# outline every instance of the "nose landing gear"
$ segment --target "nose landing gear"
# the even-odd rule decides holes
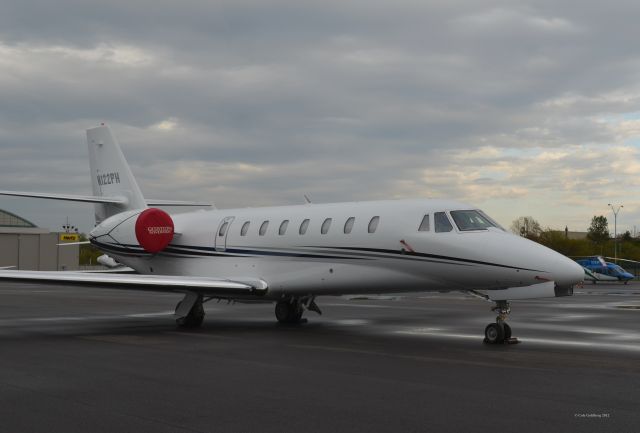
[[[298,298],[292,298],[282,299],[276,303],[275,310],[275,314],[278,322],[288,324],[306,323],[307,319],[301,317],[305,310],[313,311],[320,315],[323,313],[315,302],[315,296],[308,296],[310,297]]]
[[[486,326],[485,331],[485,337],[484,342],[490,344],[517,344],[519,341],[514,337],[512,335],[511,327],[505,322],[510,312],[510,305],[508,301],[496,301],[496,306],[491,309],[497,313],[496,322]]]
[[[295,324],[303,322],[302,316],[304,311],[302,306],[298,299],[289,299],[287,300],[281,300],[276,303],[275,310],[275,314],[278,322],[288,324]]]

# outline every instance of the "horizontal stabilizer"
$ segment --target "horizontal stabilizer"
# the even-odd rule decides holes
[[[35,192],[6,191],[0,190],[1,195],[48,199],[68,201],[94,203],[108,204],[125,205],[129,203],[127,197],[107,196],[90,196],[66,194],[41,193]],[[175,201],[173,200],[165,200],[151,199],[146,201],[148,206],[171,206],[194,207],[209,207],[214,206],[210,203],[206,202]]]
[[[115,204],[120,205],[124,205],[128,203],[128,201],[125,197],[93,196],[76,195],[66,194],[55,194],[31,192],[7,191],[0,191],[0,195],[26,197],[47,199],[68,201],[94,203]]]
[[[157,291],[162,292],[180,292],[191,291],[211,296],[263,295],[267,290],[267,284],[262,280],[243,280],[242,282],[222,279],[199,277],[148,275],[101,274],[57,271],[14,271],[2,270],[0,274],[0,280],[31,283],[36,282],[51,284],[90,286],[100,288]]]

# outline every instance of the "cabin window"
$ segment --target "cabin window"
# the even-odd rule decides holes
[[[303,236],[306,232],[308,228],[310,220],[308,219],[304,219],[300,226],[299,230],[299,234]]]
[[[248,221],[246,221],[242,226],[240,234],[242,235],[240,236],[246,236],[247,233],[250,225],[250,222]]]
[[[429,215],[430,214],[426,214],[423,218],[419,226],[418,232],[419,231],[428,231],[430,230]]]
[[[268,219],[261,224],[261,225],[259,229],[259,234],[260,236],[264,236],[267,230],[269,223]]]
[[[435,232],[439,233],[442,232],[449,232],[453,230],[453,226],[444,212],[435,212],[434,215],[434,220]]]
[[[281,224],[279,228],[279,235],[284,235],[286,232],[289,222],[289,220],[284,220]]]
[[[344,233],[346,234],[350,234],[353,228],[355,220],[355,217],[349,217],[345,223],[344,228]]]
[[[321,234],[327,234],[329,230],[332,220],[331,218],[326,218],[321,227]]]
[[[229,223],[228,221],[225,221],[221,226],[218,233],[218,236],[224,236],[228,227]]]
[[[375,233],[376,230],[378,226],[380,217],[378,216],[374,216],[370,221],[368,225],[368,233]]]

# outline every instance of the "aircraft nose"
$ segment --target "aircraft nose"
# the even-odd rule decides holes
[[[528,263],[531,269],[535,269],[541,273],[533,275],[538,280],[550,280],[554,281],[556,288],[556,296],[566,296],[572,294],[574,286],[584,281],[584,269],[574,261],[563,255],[540,244],[518,237],[513,237],[514,244],[519,246],[520,255],[519,256],[522,263]],[[515,258],[518,255],[513,247],[510,251]]]
[[[573,286],[582,283],[584,279],[584,268],[574,261],[564,256],[558,255],[558,262],[552,271],[553,279],[555,282],[557,287],[556,291],[561,291],[556,295],[560,296],[572,293]]]

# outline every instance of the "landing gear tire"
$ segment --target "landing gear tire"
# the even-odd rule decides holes
[[[499,344],[505,342],[505,325],[497,323],[491,323],[485,327],[485,343],[492,344]],[[509,327],[509,335],[511,331]]]
[[[200,300],[194,304],[194,305],[186,316],[177,319],[176,322],[179,327],[187,329],[191,329],[196,328],[201,326],[203,322],[205,314],[202,301]],[[179,309],[182,300],[178,305],[176,309]]]
[[[292,302],[287,300],[283,300],[276,303],[275,310],[275,314],[277,319],[279,323],[293,324],[302,322],[303,308],[296,302]]]
[[[509,340],[512,336],[512,333],[511,328],[507,323],[503,323],[504,331],[504,339],[505,341]]]
[[[508,301],[504,300],[496,301],[496,306],[491,309],[497,313],[496,322],[486,326],[485,331],[485,337],[484,342],[490,344],[517,344],[518,342],[517,338],[513,338],[511,328],[505,321],[510,312],[510,305]]]

